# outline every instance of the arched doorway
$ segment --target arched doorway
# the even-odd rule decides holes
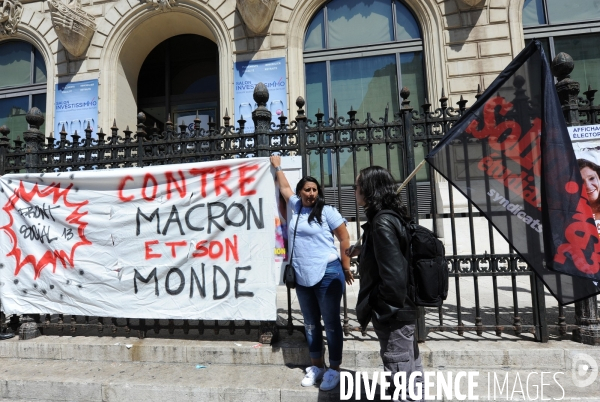
[[[219,54],[217,45],[211,40],[199,35],[185,34],[172,37],[163,41],[150,52],[143,63],[138,76],[137,87],[137,99],[138,109],[146,114],[146,126],[152,126],[156,123],[157,127],[162,131],[168,118],[176,125],[184,124],[188,125],[192,123],[197,111],[200,117],[202,127],[207,128],[209,118],[219,122]]]

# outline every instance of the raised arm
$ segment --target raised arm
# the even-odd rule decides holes
[[[274,155],[270,157],[271,164],[276,170],[276,178],[279,184],[280,192],[287,202],[290,197],[294,195],[294,192],[289,184],[285,175],[281,167],[281,157]]]

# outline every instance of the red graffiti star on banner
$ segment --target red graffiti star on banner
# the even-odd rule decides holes
[[[70,202],[67,198],[73,184],[61,189],[60,184],[54,183],[40,188],[36,183],[29,192],[24,186],[22,181],[2,210],[9,216],[9,223],[0,228],[6,232],[12,243],[12,249],[6,256],[16,258],[15,277],[25,265],[32,264],[34,271],[34,279],[38,278],[41,272],[46,266],[52,265],[54,274],[58,259],[65,268],[74,268],[74,260],[75,252],[79,247],[92,244],[85,236],[85,229],[88,223],[82,220],[88,212],[82,212],[81,208],[88,204],[88,200],[78,203]],[[69,211],[63,223],[63,233],[51,233],[51,226],[41,224],[33,218],[52,220],[54,226],[56,223],[51,210],[65,207]],[[44,250],[42,255],[23,255],[20,242],[35,241],[43,245],[42,250]],[[19,214],[25,219],[25,223],[15,230],[15,218]],[[76,227],[76,233],[72,232]]]

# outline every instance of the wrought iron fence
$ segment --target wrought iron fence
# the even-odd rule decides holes
[[[274,155],[301,155],[303,172],[318,177],[325,187],[328,202],[335,205],[355,228],[356,240],[360,237],[360,221],[365,218],[349,189],[361,168],[377,164],[386,167],[400,180],[415,168],[416,160],[427,154],[465,112],[467,101],[461,97],[454,108],[443,93],[437,108],[427,102],[417,111],[410,104],[410,91],[405,88],[401,91],[402,103],[400,110],[392,115],[388,109],[382,111],[383,117],[375,119],[368,112],[363,120],[356,119],[357,111],[350,110],[345,117],[338,115],[336,106],[332,117],[325,119],[322,112],[317,113],[314,120],[309,120],[304,111],[305,101],[300,97],[296,100],[297,116],[292,121],[281,115],[278,125],[271,124],[271,114],[266,107],[269,91],[259,83],[254,94],[258,106],[253,115],[255,131],[247,134],[243,118],[235,128],[226,113],[221,127],[211,120],[207,130],[200,128],[200,121],[196,118],[193,132],[187,133],[185,125],[177,126],[168,119],[165,131],[144,126],[145,116],[140,112],[135,133],[127,128],[120,132],[115,121],[108,134],[101,131],[93,139],[91,127],[86,128],[84,137],[76,133],[69,138],[63,128],[57,141],[51,132],[47,138],[39,129],[44,119],[38,108],[30,110],[26,118],[30,126],[21,139],[9,141],[9,128],[0,127],[0,173],[37,173],[157,165]],[[451,332],[462,336],[470,332],[480,335],[490,333],[500,336],[508,332],[518,335],[530,332],[536,341],[546,342],[552,332],[560,336],[594,322],[594,313],[580,306],[576,317],[572,308],[550,305],[542,283],[512,249],[472,205],[428,168],[418,179],[411,181],[403,195],[412,216],[444,239],[450,263],[451,295],[444,306],[437,309],[422,309],[418,327],[421,342],[429,335]],[[211,328],[217,334],[221,330],[249,332],[257,328],[263,342],[270,342],[277,333],[277,324],[264,322],[231,322],[179,320],[145,320],[71,316],[67,321],[63,315],[33,316],[39,328],[51,328],[76,334],[79,329],[94,329],[98,334],[136,331],[141,338],[151,329],[156,333],[165,330],[172,334],[177,330],[202,334]],[[558,89],[569,124],[597,124],[600,107],[593,104],[595,91],[588,89],[580,99],[572,81],[564,84],[565,77],[559,77]],[[359,329],[353,321],[344,295],[344,329],[347,335]],[[278,325],[291,333],[302,327],[294,326],[289,291],[287,323]],[[2,314],[0,326],[15,329],[20,325],[20,317],[12,316],[8,321]]]

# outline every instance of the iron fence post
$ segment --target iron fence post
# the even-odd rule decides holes
[[[540,278],[536,274],[532,274],[531,279],[532,303],[533,319],[535,330],[535,338],[537,342],[547,343],[549,339],[546,311],[545,296],[544,285]]]
[[[412,113],[413,109],[410,105],[408,98],[410,94],[410,90],[406,87],[403,87],[400,93],[403,100],[400,112],[402,120],[402,124],[404,129],[406,164],[405,177],[415,169],[414,142],[414,130],[412,122]],[[407,186],[407,201],[408,209],[411,219],[418,223],[418,208],[416,180],[411,180]]]
[[[254,132],[257,143],[256,146],[258,157],[266,157],[270,156],[269,143],[269,133],[272,115],[266,106],[269,96],[268,88],[260,81],[254,89],[253,97],[258,106],[252,113],[252,117],[255,127]],[[264,344],[271,344],[277,340],[278,336],[278,329],[275,322],[271,321],[261,321],[259,327],[259,341]]]
[[[403,100],[400,112],[404,129],[406,164],[406,170],[404,173],[404,177],[408,176],[415,168],[416,164],[415,162],[414,149],[415,145],[414,138],[414,128],[412,122],[412,113],[413,109],[410,105],[408,98],[410,95],[410,90],[406,87],[402,87],[400,94]],[[418,207],[416,179],[412,179],[407,186],[407,204],[410,218],[418,223]],[[427,331],[424,318],[425,309],[419,305],[416,327],[417,338],[418,342],[425,342],[427,335]]]
[[[532,312],[535,329],[535,339],[539,342],[548,343],[548,326],[546,312],[545,295],[543,282],[538,278],[537,274],[533,273],[531,279]],[[528,116],[532,108],[529,96],[524,88],[526,82],[525,78],[519,75],[514,75],[513,84],[515,89],[513,102],[514,107],[512,113],[518,123],[524,130],[524,132],[528,131],[532,124]],[[534,235],[528,232],[526,238],[528,252],[535,254],[542,253],[542,250],[538,234]],[[525,203],[524,208],[525,213],[532,215],[533,206]]]
[[[26,173],[35,173],[38,171],[39,161],[39,154],[38,152],[45,140],[44,135],[38,128],[44,123],[44,117],[41,111],[38,108],[34,107],[26,114],[26,120],[29,125],[29,129],[23,133],[25,144]]]
[[[270,156],[269,145],[269,137],[268,135],[271,123],[272,116],[271,112],[267,109],[266,104],[269,98],[269,93],[267,87],[261,82],[254,87],[253,97],[258,106],[252,113],[252,117],[255,127],[255,134],[257,142],[257,157],[266,157]]]
[[[303,108],[305,104],[305,101],[303,97],[299,96],[296,101],[296,106],[298,107],[296,119],[297,127],[297,140],[298,152],[301,158],[302,164],[302,175],[304,176],[308,174],[308,166],[307,159],[308,157],[306,147],[306,133],[307,117]]]
[[[10,141],[8,137],[10,133],[10,129],[5,125],[0,127],[0,134],[3,134],[0,138],[0,176],[4,175],[6,171],[6,160],[7,150]]]
[[[557,79],[556,87],[563,111],[566,122],[568,126],[580,126],[579,113],[579,100],[580,84],[570,78],[570,74],[574,68],[574,63],[572,57],[566,53],[561,52],[552,60],[552,73]],[[600,327],[598,317],[598,312],[597,297],[594,296],[575,303],[575,317],[576,323],[580,328],[573,330],[573,341],[594,345],[600,345]]]
[[[137,126],[136,139],[138,147],[137,148],[137,167],[143,167],[144,165],[143,159],[144,153],[144,146],[143,142],[147,135],[145,131],[146,127],[144,124],[146,117],[144,113],[140,112],[137,116],[137,122],[138,122]]]
[[[24,132],[25,148],[26,173],[37,173],[39,168],[39,150],[43,146],[45,139],[44,134],[38,129],[44,122],[44,116],[38,108],[34,107],[26,114],[26,120],[29,125],[29,129]],[[19,336],[21,340],[33,339],[41,335],[37,324],[34,318],[30,315],[23,315],[19,331]]]

